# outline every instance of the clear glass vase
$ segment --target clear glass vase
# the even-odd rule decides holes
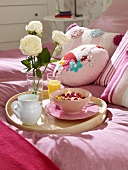
[[[35,72],[33,76],[33,71],[31,71],[26,74],[27,78],[28,91],[31,93],[39,95],[38,96],[39,102],[41,102],[42,104],[43,98],[43,75],[41,79],[39,79],[36,75],[36,74]]]

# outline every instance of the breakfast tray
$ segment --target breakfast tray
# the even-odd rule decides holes
[[[42,133],[47,134],[68,134],[79,133],[90,130],[99,125],[105,120],[106,116],[107,107],[106,103],[102,100],[98,98],[92,96],[90,100],[90,101],[98,106],[98,112],[96,112],[96,114],[88,118],[77,120],[65,120],[59,119],[49,115],[45,110],[43,106],[42,110],[42,114],[41,117],[38,121],[37,124],[29,126],[22,124],[22,123],[15,115],[11,110],[10,104],[11,106],[12,101],[16,100],[19,95],[20,95],[24,93],[20,93],[21,94],[18,94],[9,99],[7,103],[6,104],[6,117],[8,122],[13,125],[20,129],[27,131],[34,132]],[[43,103],[47,103],[51,101],[48,98],[48,92],[49,91],[45,90],[43,92]],[[23,92],[26,93],[28,92]]]

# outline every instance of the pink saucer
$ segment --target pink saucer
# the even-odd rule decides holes
[[[80,111],[79,113],[75,114],[68,114],[63,112],[63,110],[62,110],[52,101],[46,105],[45,108],[46,112],[50,115],[59,119],[72,120],[84,119],[90,117],[94,115],[98,112],[98,106],[94,104],[90,103],[92,104],[89,104]]]

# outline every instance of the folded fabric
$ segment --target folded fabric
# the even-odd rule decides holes
[[[1,157],[0,162],[0,169],[3,170],[44,170],[59,170],[59,168],[46,156],[38,150],[32,145],[28,142],[22,137],[4,124],[4,123],[0,121],[0,127],[1,131],[0,136],[0,153]]]
[[[94,83],[96,85],[107,86],[110,81],[114,75],[120,64],[123,59],[125,53],[128,49],[128,31],[127,31],[122,39],[122,40],[116,50],[111,58],[108,62],[107,64],[100,75],[96,80]]]
[[[116,72],[106,88],[101,96],[101,98],[107,102],[123,106],[128,108],[128,50],[127,50],[124,56],[124,58]]]

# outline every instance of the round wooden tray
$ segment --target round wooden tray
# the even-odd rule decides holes
[[[85,119],[79,120],[63,120],[55,118],[49,115],[44,109],[44,106],[42,109],[42,113],[41,117],[35,125],[29,126],[22,124],[22,123],[15,115],[11,110],[10,106],[12,102],[12,101],[16,100],[19,95],[20,95],[24,93],[20,93],[21,94],[18,94],[9,99],[7,103],[6,104],[6,113],[7,121],[11,124],[19,128],[20,129],[28,131],[41,133],[50,134],[67,134],[78,133],[90,130],[99,125],[105,120],[107,107],[106,103],[102,100],[98,98],[92,96],[91,98],[91,102],[98,105],[99,109],[99,111],[93,116]],[[50,102],[48,98],[48,92],[49,91],[45,90],[43,92],[43,105],[44,105],[49,102]],[[26,93],[28,92],[23,92]]]

